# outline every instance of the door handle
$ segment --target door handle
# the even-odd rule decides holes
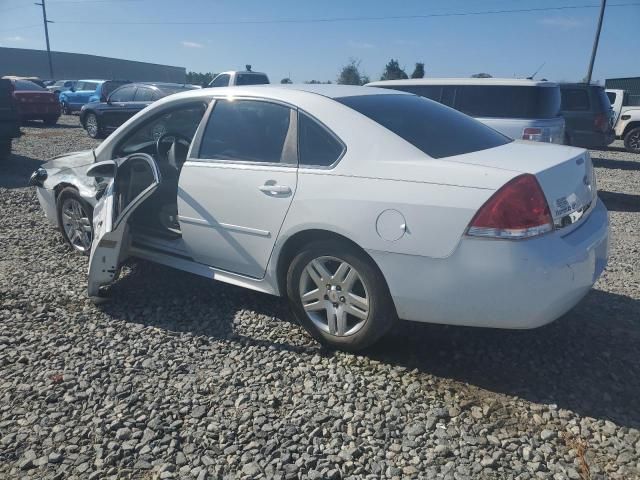
[[[289,186],[273,184],[273,185],[266,184],[258,187],[260,191],[271,194],[291,194],[291,189]]]

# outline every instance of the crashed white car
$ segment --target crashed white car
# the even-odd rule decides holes
[[[88,294],[98,297],[128,257],[143,258],[203,276],[271,294],[287,296],[299,320],[316,339],[335,347],[357,351],[375,342],[397,319],[483,327],[532,328],[551,322],[572,308],[589,290],[607,263],[608,213],[598,197],[590,155],[584,149],[511,140],[466,115],[419,96],[375,88],[336,86],[254,86],[189,91],[159,101],[130,119],[94,151],[56,159],[33,176],[41,203],[51,222],[87,230],[85,221],[66,214],[59,196],[76,188],[81,201],[94,208]],[[80,186],[72,185],[77,176],[84,176]]]

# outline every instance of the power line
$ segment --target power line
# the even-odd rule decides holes
[[[209,21],[128,21],[120,22],[83,20],[79,21],[69,20],[55,22],[59,24],[81,24],[104,25],[224,25],[269,24],[317,23],[354,22],[367,21],[420,19],[450,17],[478,16],[485,15],[540,12],[599,8],[599,5],[571,5],[567,6],[513,9],[441,13],[414,15],[370,16],[358,17],[332,17],[309,19],[287,19],[253,20]],[[609,4],[608,7],[619,7],[640,6],[638,2]]]

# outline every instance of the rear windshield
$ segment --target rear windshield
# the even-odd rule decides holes
[[[266,75],[262,74],[245,74],[241,73],[237,74],[236,81],[236,85],[240,86],[255,85],[268,84],[269,81]]]
[[[16,80],[15,83],[15,90],[20,91],[41,91],[46,89],[30,81],[24,80]]]
[[[490,85],[420,85],[388,87],[405,91],[426,97],[452,107],[474,117],[497,118],[541,119],[555,118],[560,115],[561,96],[559,87],[512,86]]]
[[[497,147],[508,143],[512,140],[476,120],[440,104],[418,96],[393,94],[387,95],[366,95],[334,98],[339,102],[370,118],[399,136],[431,157],[440,158],[464,154]]]
[[[612,103],[606,93],[605,89],[603,88],[597,88],[596,96],[598,97],[602,106],[602,107],[605,111],[609,111],[611,108],[611,103]]]

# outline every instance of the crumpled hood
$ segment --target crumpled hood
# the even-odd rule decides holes
[[[75,168],[94,163],[95,159],[93,154],[93,150],[86,150],[84,151],[73,152],[58,156],[43,164],[42,167],[50,171],[57,171],[69,168]]]

